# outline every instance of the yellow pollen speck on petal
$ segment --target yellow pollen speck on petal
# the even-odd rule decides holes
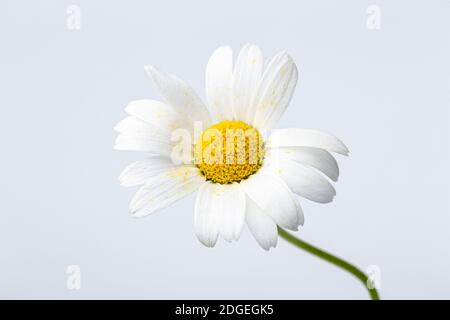
[[[247,178],[259,170],[262,165],[264,155],[263,140],[261,135],[257,129],[241,121],[223,121],[210,127],[204,131],[195,146],[195,163],[207,180],[217,183],[223,184],[227,184],[240,181]]]

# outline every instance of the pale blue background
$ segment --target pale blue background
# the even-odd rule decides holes
[[[418,1],[234,1],[121,1],[32,1],[2,0],[0,7],[0,137],[1,141],[0,218],[0,298],[208,298],[367,299],[367,293],[360,283],[347,274],[279,240],[278,248],[268,253],[259,248],[246,228],[239,242],[230,245],[220,241],[215,249],[206,249],[196,239],[193,230],[193,195],[156,215],[135,220],[127,214],[128,204],[135,190],[119,187],[117,176],[126,164],[144,156],[140,154],[113,151],[112,146],[116,135],[112,128],[125,114],[123,110],[129,100],[160,97],[143,70],[143,65],[152,63],[185,79],[204,97],[204,67],[211,52],[220,44],[231,44],[236,52],[242,43],[258,43],[268,56],[286,48],[299,65],[300,79],[293,101],[278,127],[303,127],[327,130],[339,136],[351,150],[350,158],[338,157],[341,167],[341,178],[336,186],[338,194],[333,204],[323,205],[303,201],[307,221],[298,235],[365,268],[376,264],[381,270],[382,298],[450,298],[449,136],[450,68],[450,0]],[[82,272],[82,289],[75,292],[66,288],[66,266],[78,264]],[[76,3],[81,9],[81,31],[69,31],[66,27],[66,7]],[[379,5],[382,15],[381,31],[366,29],[366,8],[372,4]]]

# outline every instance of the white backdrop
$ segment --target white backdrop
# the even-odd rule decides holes
[[[259,248],[246,228],[240,241],[231,245],[220,241],[215,249],[203,248],[193,233],[193,196],[147,218],[135,219],[128,215],[128,203],[135,190],[120,187],[116,178],[126,164],[143,154],[113,151],[114,126],[125,114],[123,109],[131,99],[161,98],[143,70],[144,64],[153,64],[188,81],[204,98],[204,68],[210,54],[218,45],[231,44],[236,51],[245,42],[257,43],[268,57],[285,48],[299,65],[299,83],[293,99],[278,127],[305,127],[330,131],[342,139],[350,149],[350,157],[337,157],[342,168],[335,201],[327,206],[304,201],[305,225],[296,235],[345,258],[364,269],[375,265],[381,272],[381,298],[450,298],[450,230],[449,203],[450,1],[364,1],[233,1],[131,1],[22,1],[2,0],[0,7],[0,105],[1,109],[0,250],[0,298],[210,298],[367,299],[367,292],[352,276],[279,240],[277,249],[266,252]],[[76,264],[81,270],[81,289],[67,289],[67,267]]]

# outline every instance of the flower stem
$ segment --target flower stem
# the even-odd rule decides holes
[[[369,288],[368,283],[369,285],[370,281],[369,277],[359,269],[351,264],[343,260],[320,249],[304,241],[297,238],[282,228],[278,227],[278,233],[280,237],[281,237],[290,243],[302,249],[339,267],[347,271],[352,274],[361,281],[368,290],[369,293],[372,300],[379,300],[380,298],[376,289],[374,288]]]

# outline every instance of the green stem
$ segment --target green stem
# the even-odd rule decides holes
[[[374,288],[372,289],[368,287],[369,280],[368,276],[359,269],[351,264],[316,247],[309,244],[304,241],[297,238],[278,226],[278,234],[284,239],[290,243],[304,250],[337,266],[347,271],[352,274],[361,281],[368,290],[369,293],[372,300],[379,300],[380,298],[376,289]]]

